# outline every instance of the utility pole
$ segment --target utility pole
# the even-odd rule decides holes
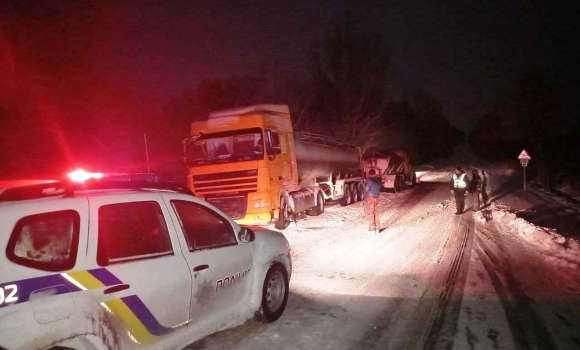
[[[144,142],[146,155],[147,167],[147,172],[150,173],[150,166],[149,162],[148,149],[147,142],[146,133],[143,134],[144,138]]]

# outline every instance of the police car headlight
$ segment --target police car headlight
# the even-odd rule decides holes
[[[269,207],[269,203],[266,201],[262,201],[264,202],[257,202],[253,204],[253,208],[256,209],[261,208],[265,208]]]

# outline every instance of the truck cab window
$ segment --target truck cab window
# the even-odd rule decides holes
[[[234,130],[233,131],[208,134],[204,134],[189,144],[185,150],[186,162],[189,166],[228,163],[264,159],[262,130],[258,128]]]

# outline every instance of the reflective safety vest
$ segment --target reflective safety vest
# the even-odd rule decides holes
[[[454,188],[463,189],[465,189],[467,186],[465,179],[466,174],[464,173],[458,177],[457,174],[454,174],[453,176]]]

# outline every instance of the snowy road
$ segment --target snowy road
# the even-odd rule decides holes
[[[381,194],[383,231],[378,234],[368,232],[361,202],[345,207],[330,204],[323,215],[293,223],[284,233],[291,244],[294,263],[288,304],[284,315],[273,324],[262,324],[252,320],[238,327],[215,334],[190,345],[187,349],[431,349],[573,349],[580,319],[577,297],[560,296],[571,303],[557,305],[560,311],[554,316],[552,305],[533,301],[534,295],[523,291],[514,271],[533,273],[521,260],[519,268],[513,261],[515,254],[526,254],[526,263],[533,263],[534,271],[551,272],[541,262],[538,254],[498,233],[505,229],[498,224],[488,225],[480,213],[468,212],[462,215],[453,215],[454,206],[448,186],[449,172],[430,172],[422,178],[423,183],[402,193],[385,193]],[[567,331],[556,334],[547,326],[550,316],[563,324]],[[568,296],[580,291],[571,286]],[[490,209],[482,215],[492,215]],[[560,283],[555,279],[550,285]]]

